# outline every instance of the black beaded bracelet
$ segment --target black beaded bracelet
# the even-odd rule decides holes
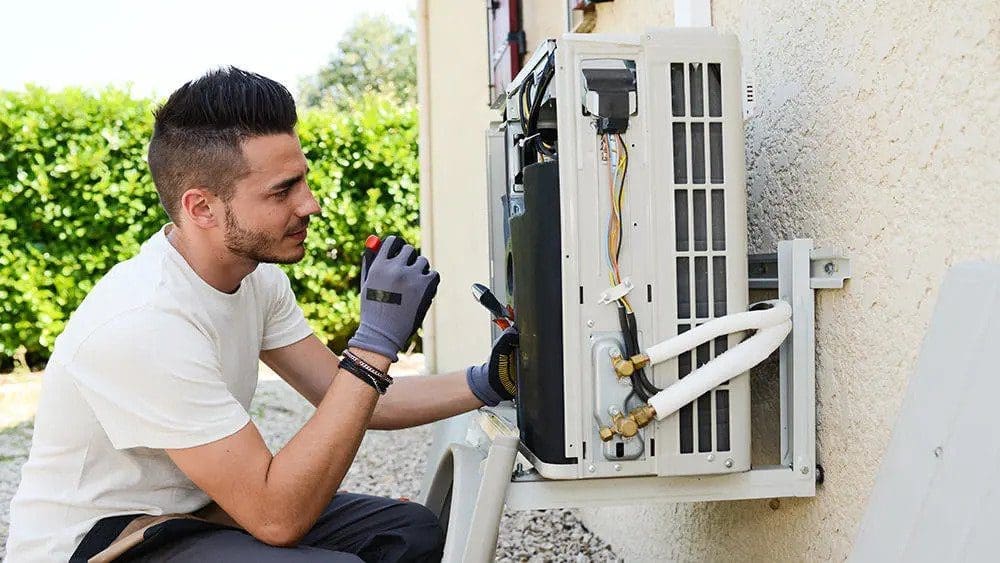
[[[341,359],[340,367],[351,373],[374,388],[378,392],[384,395],[391,384],[393,380],[390,376],[374,367],[352,352],[345,350]]]

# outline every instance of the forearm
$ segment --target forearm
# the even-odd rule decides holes
[[[467,385],[465,370],[440,375],[398,377],[378,403],[370,421],[369,428],[380,430],[391,430],[422,425],[469,411],[480,407],[484,404],[474,395]]]
[[[371,387],[350,373],[341,369],[330,385],[312,417],[288,443],[273,458],[267,470],[264,497],[268,505],[278,510],[277,518],[298,531],[297,538],[307,532],[335,493],[351,465],[379,399],[378,393]],[[352,350],[380,370],[387,369],[389,359],[361,350]]]

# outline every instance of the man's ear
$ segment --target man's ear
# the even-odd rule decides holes
[[[222,217],[217,214],[219,198],[204,188],[190,188],[181,195],[181,207],[188,222],[204,229],[208,229],[220,226]]]

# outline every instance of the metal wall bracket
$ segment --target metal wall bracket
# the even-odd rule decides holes
[[[813,249],[810,238],[779,242],[777,253],[753,255],[748,259],[750,289],[771,289],[792,306],[792,331],[779,349],[780,421],[780,465],[753,468],[746,472],[715,475],[672,477],[640,477],[564,480],[546,480],[531,469],[527,458],[513,451],[518,435],[513,407],[486,409],[437,423],[434,442],[430,451],[429,470],[424,481],[424,504],[437,512],[449,527],[445,561],[485,561],[493,558],[503,499],[509,510],[586,507],[784,497],[814,497],[819,476],[816,461],[815,342],[814,289],[841,288],[851,275],[850,259],[829,251]]]
[[[842,288],[845,280],[851,277],[851,263],[849,259],[830,249],[811,249],[809,254],[810,262],[810,288],[815,289]],[[748,279],[750,289],[778,289],[778,253],[765,253],[748,256]]]

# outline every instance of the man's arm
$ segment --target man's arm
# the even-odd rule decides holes
[[[469,390],[464,370],[442,375],[402,377],[397,378],[386,394],[379,401],[368,425],[369,429],[388,430],[417,426],[446,418],[478,408],[484,404]],[[338,370],[339,360],[314,334],[294,344],[262,352],[260,358],[273,370],[315,406],[319,405],[334,380]]]
[[[340,371],[326,387],[313,416],[279,453],[272,456],[252,422],[226,438],[191,448],[168,449],[167,453],[180,469],[238,523],[260,540],[275,545],[294,545],[309,531],[333,496],[354,458],[379,396],[373,386],[326,360],[331,373]],[[361,324],[349,343],[352,351],[378,370],[385,371],[424,317],[439,284],[439,274],[430,270],[427,258],[417,257],[415,249],[397,237],[390,236],[378,251],[363,262],[361,294],[370,296],[361,304]],[[286,347],[289,353],[301,353],[305,357],[325,358],[308,338]],[[316,397],[319,389],[304,380],[299,389]]]
[[[240,525],[255,537],[268,544],[284,546],[293,545],[308,532],[336,491],[353,460],[379,396],[373,388],[346,371],[342,371],[328,388],[315,413],[278,454],[272,456],[255,425],[251,422],[231,436],[197,447],[165,450],[169,457],[195,484],[207,494]],[[355,353],[379,369],[388,369],[389,358],[354,348]]]

